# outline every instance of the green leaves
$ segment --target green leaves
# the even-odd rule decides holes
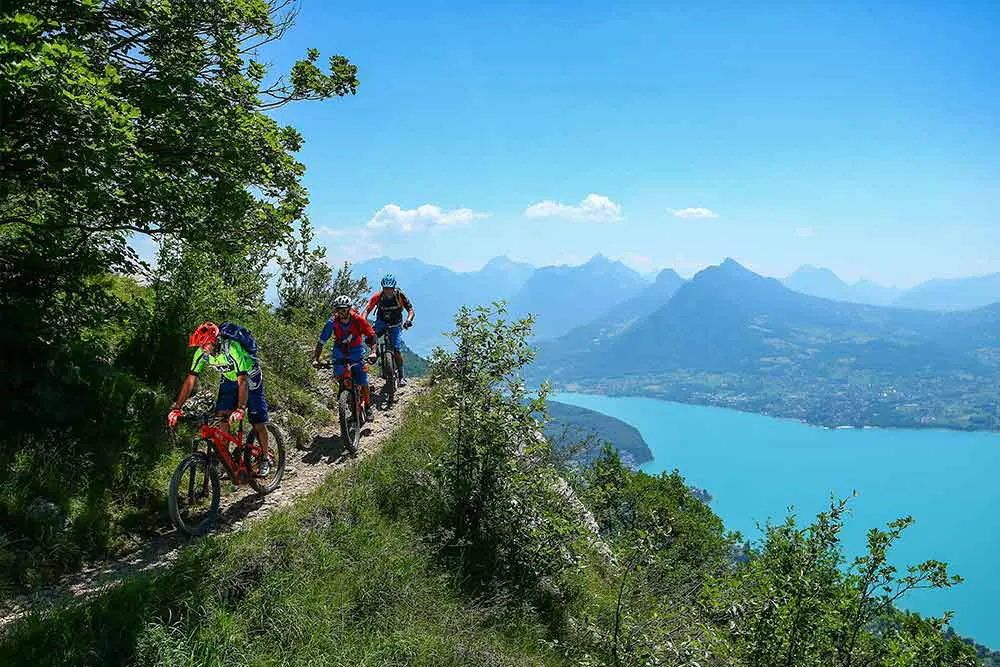
[[[290,155],[301,147],[301,136],[260,113],[290,101],[356,94],[356,68],[343,56],[332,57],[328,74],[316,67],[317,51],[293,67],[290,84],[263,85],[268,69],[251,55],[256,46],[283,35],[292,19],[281,2],[226,0],[208,5],[192,0],[156,4],[127,0],[97,4],[78,1],[40,7],[35,14],[17,13],[4,17],[0,83],[5,103],[5,120],[0,136],[0,205],[4,216],[0,223],[20,223],[25,233],[77,230],[93,233],[136,233],[216,245],[221,253],[236,250],[240,236],[267,245],[279,244],[302,212],[307,198],[299,182],[304,168]]]

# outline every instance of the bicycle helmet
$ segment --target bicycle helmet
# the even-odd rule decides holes
[[[391,288],[395,288],[397,283],[395,278],[392,273],[388,273],[382,278],[381,283],[382,287]]]
[[[335,298],[334,304],[334,308],[337,309],[347,308],[351,308],[352,304],[350,297],[346,295],[340,295]]]
[[[189,347],[199,347],[213,343],[219,338],[220,332],[219,327],[215,324],[211,322],[205,322],[197,327],[191,335],[189,339]]]

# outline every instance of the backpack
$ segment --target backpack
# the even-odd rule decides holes
[[[258,346],[256,340],[248,329],[240,325],[230,322],[224,322],[220,327],[220,335],[235,341],[253,358],[256,360],[258,351]]]

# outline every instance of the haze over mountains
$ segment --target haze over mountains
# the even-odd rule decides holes
[[[927,424],[987,428],[998,416],[996,384],[1000,381],[1000,304],[969,311],[939,312],[880,307],[828,300],[793,291],[777,280],[757,275],[729,258],[720,265],[707,268],[679,288],[671,299],[614,335],[585,338],[573,334],[540,344],[537,364],[529,371],[532,380],[548,379],[569,390],[633,394],[722,405],[798,418],[827,425],[906,425]]]
[[[650,283],[636,272],[623,264],[599,254],[580,266],[552,266],[537,268],[502,257],[493,258],[480,271],[456,272],[444,267],[427,264],[415,259],[376,258],[353,265],[351,270],[356,276],[365,275],[374,289],[387,271],[395,274],[402,289],[413,301],[417,314],[414,327],[406,333],[405,339],[416,352],[426,354],[436,345],[448,342],[443,333],[452,330],[454,314],[461,305],[487,304],[499,299],[507,300],[509,316],[518,317],[531,313],[536,313],[535,337],[539,339],[558,337],[596,316],[608,313],[650,287]]]
[[[426,356],[434,346],[448,342],[443,333],[452,329],[454,313],[462,305],[486,304],[498,299],[506,299],[510,316],[522,316],[530,312],[536,314],[535,341],[558,339],[572,332],[562,343],[573,347],[591,339],[611,338],[634,326],[640,319],[667,303],[686,281],[670,268],[655,274],[640,274],[620,262],[598,254],[579,266],[548,266],[539,268],[501,256],[493,258],[479,271],[460,272],[414,259],[375,258],[353,265],[354,274],[366,276],[374,289],[384,273],[393,272],[417,309],[416,326],[405,335],[412,349]],[[908,290],[880,286],[867,280],[848,285],[828,269],[804,266],[780,282],[799,293],[843,302],[935,310],[970,309],[1000,301],[1000,274],[972,278],[933,280]]]
[[[868,304],[932,310],[963,310],[972,309],[1000,302],[1000,273],[966,278],[942,279],[933,279],[909,289],[886,287],[867,280],[862,280],[849,285],[830,270],[805,264],[782,281],[787,287],[802,293],[834,300]]]

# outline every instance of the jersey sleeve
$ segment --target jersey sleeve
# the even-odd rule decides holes
[[[412,305],[405,293],[400,290],[398,292],[400,299],[400,303],[403,308],[409,311],[412,311]]]
[[[324,346],[331,336],[333,332],[334,326],[333,318],[332,317],[327,320],[321,333],[319,339],[319,343]]]
[[[254,367],[254,360],[236,340],[230,341],[229,351],[236,366],[237,375],[244,375],[250,373]]]
[[[195,350],[189,372],[195,375],[199,375],[202,371],[206,363],[205,355],[203,349],[199,347]]]
[[[367,305],[366,310],[370,312],[373,308],[374,309],[381,295],[381,291],[376,291],[373,295],[369,300]]]
[[[375,334],[374,330],[370,322],[366,318],[359,316],[358,319],[358,323],[361,331],[364,337],[369,339],[374,338]]]

